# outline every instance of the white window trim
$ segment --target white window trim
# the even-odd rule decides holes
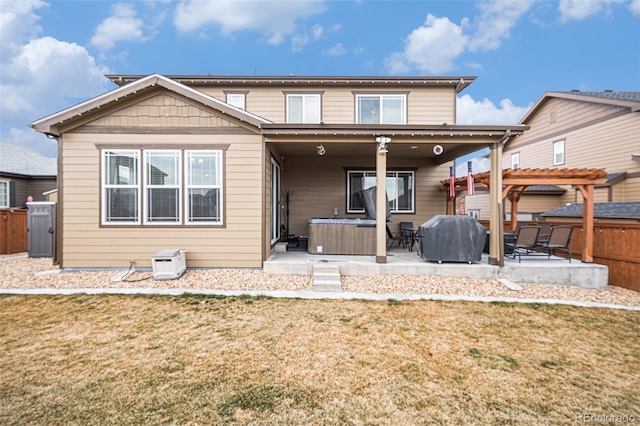
[[[360,115],[360,98],[367,97],[378,97],[380,101],[380,123],[376,124],[406,124],[407,120],[407,94],[395,94],[391,93],[387,94],[368,94],[362,93],[364,94],[356,94],[356,124],[361,124],[359,119]],[[384,98],[402,98],[402,111],[401,113],[402,119],[401,123],[386,123],[384,120],[382,104]]]
[[[227,103],[237,108],[244,110],[246,109],[246,95],[243,93],[227,93],[226,96],[226,103]],[[233,98],[236,98],[239,102],[233,101]]]
[[[514,170],[519,169],[520,167],[520,153],[518,152],[511,154],[511,169]]]
[[[553,144],[553,165],[556,166],[565,164],[565,140],[563,139],[564,140],[555,141]],[[558,154],[562,156],[561,161],[558,161],[557,158]]]
[[[275,244],[280,238],[280,226],[281,222],[280,205],[280,190],[281,182],[280,167],[273,157],[271,160],[271,245]]]
[[[319,124],[322,120],[322,100],[320,94],[290,93],[292,94],[286,94],[286,123],[293,123],[291,120],[291,113],[292,109],[290,103],[290,99],[294,97],[302,97],[302,123],[294,123],[297,124]],[[314,120],[310,121],[305,121],[306,111],[307,105],[306,103],[307,99],[317,99],[318,103],[318,113]]]
[[[224,167],[224,158],[223,151],[219,149],[203,150],[179,150],[178,169],[179,185],[177,185],[179,192],[179,220],[169,222],[147,221],[147,213],[148,207],[147,190],[150,186],[146,184],[147,176],[143,173],[147,163],[147,152],[169,151],[173,152],[177,150],[151,150],[129,149],[101,149],[101,175],[100,179],[101,191],[101,226],[132,226],[136,225],[151,226],[164,225],[168,226],[201,225],[212,225],[219,226],[224,224],[224,193],[223,189]],[[138,189],[137,205],[138,217],[136,221],[107,221],[107,198],[106,194],[109,188]],[[189,189],[195,188],[218,189],[219,199],[218,205],[220,220],[216,221],[201,221],[195,222],[189,221],[188,200]],[[137,184],[127,185],[106,185],[106,152],[135,154],[137,158]],[[216,185],[188,185],[189,171],[186,161],[189,157],[188,153],[200,152],[213,153],[217,158],[218,163]]]
[[[415,201],[416,189],[415,172],[411,170],[387,170],[387,174],[395,174],[396,179],[398,174],[410,174],[411,178],[412,186],[411,190],[412,194],[411,203],[411,210],[400,210],[392,208],[390,210],[392,214],[408,214],[415,213]],[[349,208],[350,204],[350,199],[352,195],[351,184],[351,175],[355,173],[361,173],[375,176],[375,170],[348,170],[347,173],[346,208],[347,213],[364,213],[364,209],[353,209]],[[385,178],[388,179],[389,175]]]
[[[178,150],[149,149],[147,150],[143,150],[144,159],[142,163],[144,168],[143,177],[143,204],[144,208],[143,215],[143,223],[146,225],[157,225],[161,226],[172,225],[178,225],[182,223],[182,184],[181,180],[182,172],[181,168],[182,164],[182,152]],[[177,220],[169,221],[153,221],[149,220],[151,204],[149,201],[148,189],[178,189],[177,200],[178,204],[177,211]],[[170,154],[177,155],[177,172],[177,184],[169,185],[153,185],[148,182],[149,175],[146,170],[147,168],[149,156],[154,155],[155,154]]]
[[[10,192],[10,181],[4,180],[0,180],[0,185],[6,185],[6,197],[7,197],[6,201],[6,205],[0,204],[0,208],[9,208],[10,206],[11,195]]]
[[[137,149],[103,149],[101,152],[101,165],[102,169],[101,174],[101,194],[102,199],[101,214],[101,224],[109,226],[123,226],[140,225],[144,213],[141,208],[142,206],[142,192],[141,177],[142,169],[141,165],[142,157],[141,151]],[[134,189],[138,189],[137,206],[138,216],[137,220],[131,221],[107,221],[107,211],[108,207],[107,202],[106,190],[111,188]],[[105,175],[107,170],[106,157],[106,152],[123,153],[136,153],[138,162],[136,174],[137,174],[136,184],[126,185],[107,185]]]
[[[224,175],[223,171],[224,163],[223,150],[205,150],[186,150],[184,156],[185,166],[184,200],[186,208],[185,213],[185,225],[189,226],[208,225],[213,225],[217,226],[224,225],[224,202],[223,179]],[[218,189],[219,199],[218,207],[220,210],[220,219],[217,221],[189,221],[189,189]],[[215,155],[218,159],[218,163],[216,181],[217,183],[213,185],[199,185],[189,184],[189,174],[190,170],[188,162],[191,154],[195,153],[210,153]]]

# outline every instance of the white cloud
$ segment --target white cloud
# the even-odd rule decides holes
[[[337,44],[333,46],[326,50],[326,53],[330,56],[340,56],[344,55],[348,53],[348,49],[344,47],[345,46],[341,43],[337,43]]]
[[[478,152],[477,156],[473,157],[468,160],[472,162],[472,174],[482,173],[490,170],[491,164],[490,158],[484,155],[484,152]],[[468,171],[468,166],[466,162],[461,163],[456,165],[455,172],[455,177],[463,177],[467,175]]]
[[[531,8],[534,0],[513,1],[509,0],[495,0],[478,3],[481,13],[471,21],[465,18],[458,24],[452,22],[446,17],[439,18],[433,15],[428,14],[424,25],[412,31],[405,41],[405,49],[401,52],[394,52],[385,61],[388,71],[393,74],[408,72],[413,68],[435,74],[449,72],[455,68],[455,60],[466,51],[493,50],[499,47],[502,39],[510,36],[510,30],[525,12]]]
[[[629,6],[630,11],[635,15],[640,15],[640,0],[632,0],[632,1]]]
[[[486,98],[481,101],[476,101],[469,95],[465,94],[457,99],[457,124],[490,124],[513,125],[517,124],[529,110],[533,104],[521,107],[515,106],[510,99],[503,99],[498,107]]]
[[[3,59],[14,55],[21,50],[23,44],[40,33],[42,29],[37,23],[40,18],[34,12],[34,10],[46,7],[49,5],[41,0],[22,0],[18,1],[2,1],[0,11],[0,41],[0,50]]]
[[[510,36],[510,30],[514,26],[521,16],[529,10],[533,4],[535,0],[522,0],[518,1],[508,0],[498,0],[496,1],[478,3],[482,13],[476,20],[476,30],[474,36],[470,38],[467,48],[471,51],[482,50],[494,50],[500,47],[501,40]]]
[[[315,0],[281,1],[274,2],[260,1],[210,0],[206,1],[196,0],[187,0],[179,3],[175,11],[174,24],[181,33],[192,33],[212,25],[220,26],[222,33],[228,35],[238,31],[255,31],[260,33],[272,44],[280,44],[284,38],[295,31],[297,21],[320,13],[324,11],[323,1]]]
[[[453,23],[447,18],[438,18],[430,14],[428,14],[425,25],[413,31],[407,38],[404,53],[406,60],[417,67],[421,70],[433,73],[443,73],[453,68],[453,60],[462,53],[468,41],[468,37],[464,35],[462,27]]]
[[[597,14],[601,11],[603,7],[607,7],[615,3],[622,3],[626,0],[591,0],[587,1],[583,0],[561,0],[558,9],[561,15],[561,20],[564,22],[572,20],[580,20]],[[630,7],[633,12],[634,4],[631,4]]]
[[[91,40],[92,45],[102,50],[107,50],[112,48],[118,41],[133,41],[145,39],[142,29],[143,23],[141,19],[136,18],[136,13],[134,7],[130,4],[118,3],[113,6],[113,14],[107,18],[96,28],[95,33]]]
[[[43,152],[40,148],[47,149],[46,155],[55,155],[55,151],[51,149],[51,143],[43,141],[44,136],[28,129],[27,125],[37,119],[92,96],[105,91],[108,83],[103,74],[109,72],[106,68],[98,65],[85,48],[77,44],[57,40],[51,37],[37,37],[42,30],[37,24],[39,17],[35,14],[36,10],[46,6],[44,2],[26,0],[19,2],[3,2],[1,19],[3,42],[0,87],[0,117],[2,117],[2,139],[24,144]],[[5,49],[4,36],[9,41],[10,47]]]

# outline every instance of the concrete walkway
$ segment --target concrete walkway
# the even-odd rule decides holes
[[[261,296],[275,298],[315,300],[327,299],[334,300],[367,300],[378,301],[391,300],[406,301],[427,300],[450,301],[492,302],[517,303],[529,303],[563,305],[591,308],[599,308],[640,311],[639,307],[583,301],[578,301],[554,299],[538,299],[499,297],[486,297],[455,295],[423,294],[396,293],[382,294],[373,293],[294,291],[230,291],[191,289],[185,289],[105,288],[98,289],[94,288],[60,289],[41,288],[37,289],[0,289],[0,294],[25,295],[71,295],[76,294],[99,295],[155,295],[178,296],[191,294],[196,295],[224,296],[228,297],[239,296],[250,296],[254,297]]]

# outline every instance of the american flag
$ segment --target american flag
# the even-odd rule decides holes
[[[475,193],[475,184],[474,179],[472,175],[472,161],[468,161],[467,163],[468,167],[467,182],[467,194],[470,195],[474,195]]]
[[[451,198],[455,198],[455,169],[452,165],[450,168],[450,187],[449,194]]]

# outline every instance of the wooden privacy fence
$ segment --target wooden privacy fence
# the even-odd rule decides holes
[[[594,238],[593,253],[594,263],[608,266],[608,284],[634,290],[640,292],[640,223],[595,223],[594,228]],[[570,247],[574,258],[581,260],[585,232],[581,222],[551,222],[556,225],[570,225],[574,226]],[[505,230],[511,229],[510,221],[504,221]],[[489,230],[489,221],[480,221],[485,227]]]
[[[28,248],[27,221],[27,209],[13,209],[0,209],[0,255],[27,252]]]

